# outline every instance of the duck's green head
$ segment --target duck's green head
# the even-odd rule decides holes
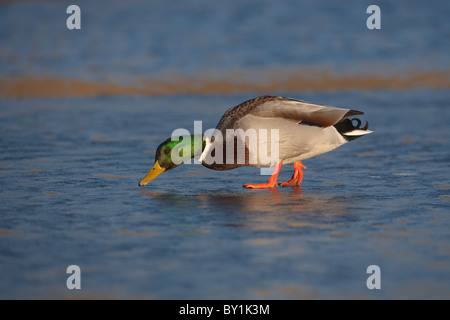
[[[144,186],[153,180],[163,172],[173,169],[181,164],[185,160],[191,159],[196,154],[204,148],[204,143],[199,142],[199,148],[195,142],[197,138],[202,140],[201,136],[197,137],[197,136],[192,135],[190,136],[183,136],[179,137],[179,140],[173,140],[169,138],[160,144],[157,149],[155,155],[155,161],[154,165],[147,175],[139,182],[139,186]]]
[[[154,165],[147,175],[139,182],[139,186],[144,186],[153,180],[159,175],[163,172],[174,168],[179,165],[175,164],[172,159],[172,151],[174,147],[180,143],[180,141],[173,141],[169,138],[161,143],[158,147],[155,154],[155,161]]]

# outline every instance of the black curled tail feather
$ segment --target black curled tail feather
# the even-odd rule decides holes
[[[364,126],[365,127],[361,127],[362,123],[360,119],[358,118],[351,118],[353,119],[346,118],[335,124],[334,126],[339,133],[348,141],[351,141],[365,134],[357,134],[345,135],[351,133],[356,130],[367,131],[369,125],[367,121],[366,122]]]
[[[360,111],[354,110],[349,110],[342,118],[342,120],[349,118],[356,115],[362,115],[365,113]]]

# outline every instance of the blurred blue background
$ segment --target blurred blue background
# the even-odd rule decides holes
[[[358,0],[336,1],[287,1],[275,2],[266,0],[224,1],[93,1],[77,1],[81,9],[81,30],[67,30],[66,25],[66,9],[72,1],[14,1],[2,3],[0,13],[0,69],[2,75],[54,75],[73,78],[123,81],[138,76],[149,76],[166,74],[189,75],[205,72],[222,73],[230,69],[316,67],[348,72],[402,72],[411,69],[449,69],[449,28],[450,3],[446,1],[362,1]],[[381,30],[370,30],[366,27],[367,7],[376,3],[381,9]]]

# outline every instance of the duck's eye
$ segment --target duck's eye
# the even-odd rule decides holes
[[[164,154],[167,155],[170,153],[170,149],[168,148],[167,147],[164,151]]]

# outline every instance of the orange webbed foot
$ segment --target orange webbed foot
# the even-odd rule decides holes
[[[284,187],[291,186],[293,187],[298,186],[300,185],[303,178],[303,173],[302,169],[306,169],[306,165],[305,167],[301,162],[302,161],[298,161],[294,163],[294,168],[295,170],[293,176],[288,181],[280,183],[279,186]]]
[[[256,184],[244,184],[243,187],[247,189],[258,189],[273,188],[277,186],[277,178],[279,173],[281,169],[282,164],[281,162],[277,164],[276,163],[274,171],[269,179],[270,180],[266,183]]]
[[[255,184],[244,184],[243,187],[247,189],[259,189],[270,188],[274,188],[276,185],[276,183],[272,183],[268,182],[267,183]]]

